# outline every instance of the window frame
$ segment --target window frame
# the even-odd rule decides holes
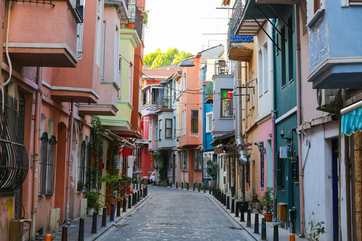
[[[198,129],[199,123],[198,124],[199,120],[199,110],[197,109],[191,109],[191,131],[190,129],[191,134],[198,134],[199,132],[199,127]],[[193,112],[194,114],[196,111],[197,115],[198,116],[193,116]],[[194,126],[195,125],[197,126]]]
[[[213,128],[212,129],[213,125],[213,112],[207,112],[206,115],[206,133],[208,133],[212,132]],[[211,120],[211,122],[208,121]]]
[[[220,89],[220,118],[233,118],[233,95],[234,97],[233,89]],[[224,105],[223,104],[223,100],[227,100],[229,99],[230,101],[230,115],[228,116],[224,116],[224,112],[223,109]],[[222,96],[223,90],[226,91],[231,91],[232,95],[232,97],[224,97]]]
[[[165,139],[172,139],[173,137],[172,131],[173,133],[173,127],[172,118],[165,118]],[[170,121],[171,125],[172,126],[168,128],[167,126],[167,122]],[[170,136],[167,136],[167,131],[169,130],[170,132]]]

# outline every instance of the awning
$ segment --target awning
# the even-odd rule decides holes
[[[107,136],[113,140],[111,141],[114,141],[120,144],[120,145],[129,147],[133,149],[137,147],[133,144],[129,142],[123,138],[107,130],[102,130],[104,131],[103,133],[106,138]]]
[[[345,135],[349,136],[354,133],[360,130],[362,130],[362,101],[356,103],[341,110],[342,119],[341,120],[341,136]]]

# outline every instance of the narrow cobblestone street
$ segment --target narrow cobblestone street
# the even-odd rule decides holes
[[[195,193],[182,190],[156,187],[150,187],[148,192],[152,195],[150,199],[142,205],[139,208],[134,214],[124,219],[115,227],[104,235],[100,240],[196,240],[254,240],[247,232],[215,203],[210,196],[195,192]]]

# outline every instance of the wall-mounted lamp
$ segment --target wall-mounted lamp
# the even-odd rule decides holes
[[[262,154],[266,154],[266,148],[265,150],[263,141],[259,141],[261,142],[255,142],[254,145],[258,146],[259,152]]]
[[[289,143],[291,139],[292,138],[284,137],[284,132],[285,131],[281,130],[281,134],[280,134],[282,138],[283,139],[287,140]]]

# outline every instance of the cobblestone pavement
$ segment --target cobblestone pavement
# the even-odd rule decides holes
[[[213,201],[211,196],[196,192],[186,192],[182,190],[158,187],[150,187],[148,192],[152,195],[149,200],[138,207],[133,214],[123,219],[116,226],[111,228],[107,233],[97,240],[108,240],[106,241],[119,240],[251,240],[255,240],[232,218],[218,205]]]

